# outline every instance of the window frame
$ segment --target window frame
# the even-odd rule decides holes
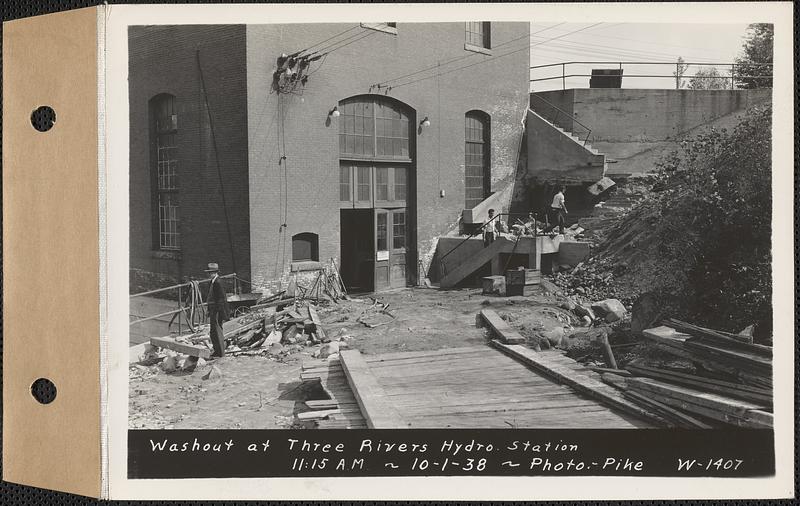
[[[178,149],[178,117],[176,104],[177,100],[176,96],[168,93],[153,95],[149,102],[149,126],[151,134],[150,151],[152,198],[153,250],[159,252],[175,253],[181,251],[179,162]],[[162,186],[165,179],[168,183]],[[162,150],[165,154],[162,159]],[[166,172],[161,171],[165,168]]]
[[[492,54],[491,35],[491,22],[485,21],[469,21],[465,23],[465,40],[464,49],[470,51],[490,55]],[[476,32],[472,30],[471,23],[480,23],[481,32]],[[477,41],[473,37],[474,34],[479,34],[481,39],[480,44],[476,44]]]
[[[397,35],[398,33],[396,22],[370,23],[363,23],[363,22],[359,24],[363,28],[374,30],[394,35]]]
[[[299,232],[299,233],[292,235],[292,263],[315,262],[319,262],[319,235],[313,232]],[[295,241],[304,241],[308,243],[310,251],[310,258],[295,258]]]
[[[464,159],[465,163],[464,184],[465,191],[464,196],[464,203],[465,209],[473,209],[479,203],[487,198],[491,193],[491,119],[490,115],[483,111],[477,110],[470,110],[465,113],[464,148]],[[482,153],[481,177],[482,181],[482,197],[476,204],[470,207],[468,200],[476,200],[467,198],[467,189],[477,187],[467,185],[467,179],[472,176],[467,175],[468,168],[475,165],[468,163],[469,151],[470,144],[480,144]],[[472,140],[468,134],[469,124],[470,121],[476,121],[480,123],[481,127],[482,140],[479,142]]]

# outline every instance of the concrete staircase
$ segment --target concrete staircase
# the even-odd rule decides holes
[[[606,162],[605,155],[584,141],[578,136],[551,122],[529,108],[526,120],[528,146],[528,173],[540,180],[553,180],[576,183],[594,183],[604,177],[606,168]]]
[[[449,265],[446,258],[443,263],[446,269],[440,281],[440,288],[452,288],[490,261],[492,265],[491,270],[493,275],[501,274],[500,255],[504,253],[512,253],[529,255],[529,267],[538,266],[538,256],[536,245],[536,239],[531,237],[522,237],[517,241],[500,237],[491,244],[477,251],[473,255],[453,257]]]

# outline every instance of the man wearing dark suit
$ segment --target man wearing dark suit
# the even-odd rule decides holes
[[[209,263],[206,271],[209,275],[211,280],[207,299],[209,320],[210,324],[210,338],[214,351],[212,357],[220,357],[224,356],[225,344],[224,335],[222,327],[222,323],[230,319],[229,311],[226,293],[218,274],[219,271],[217,263]]]

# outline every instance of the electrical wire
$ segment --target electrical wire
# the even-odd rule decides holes
[[[324,54],[326,56],[332,53],[349,45],[371,36],[380,32],[370,30],[369,33],[364,34],[358,33],[359,37],[344,44],[337,46],[332,49],[327,50]]]
[[[311,45],[304,49],[298,52],[300,54],[308,52],[313,48],[329,41],[340,36],[350,32],[356,29],[361,28],[360,25],[356,25],[346,30],[319,42]],[[319,49],[309,53],[310,54],[315,54],[319,52]]]
[[[389,83],[408,77],[414,76],[429,70],[438,69],[443,65],[447,65],[470,57],[477,56],[478,53],[471,53],[469,54],[453,58],[429,67],[407,74],[395,77],[375,84],[374,87],[383,87]],[[543,32],[566,23],[562,22],[551,26],[533,33],[523,35],[494,46],[495,49],[526,38],[530,38],[534,34]]]
[[[437,76],[447,75],[447,74],[492,61],[496,61],[497,59],[517,53],[560,38],[592,28],[604,23],[596,23],[586,27],[570,32],[566,34],[533,44],[519,48],[509,52],[487,58],[481,61],[453,69],[448,70],[448,71],[424,77],[404,83],[392,86],[395,88],[417,83]]]
[[[591,43],[585,43],[573,41],[559,41],[559,43],[553,45],[557,47],[560,45],[563,46],[589,50],[600,49],[610,49],[617,52],[631,54],[635,57],[652,58],[669,58],[673,60],[680,54],[676,53],[668,53],[645,50],[635,50]],[[705,57],[696,57],[690,55],[686,57],[695,60],[701,60],[708,59]]]

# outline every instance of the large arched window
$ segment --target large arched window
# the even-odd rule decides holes
[[[168,94],[160,94],[150,99],[151,159],[151,168],[153,187],[153,218],[154,246],[161,250],[180,250],[180,245],[178,179],[177,129],[178,121],[175,105],[175,96]]]
[[[491,151],[490,140],[490,120],[488,115],[481,111],[471,111],[465,114],[465,209],[472,209],[489,195],[490,189],[490,155]]]
[[[410,160],[409,133],[409,116],[398,104],[386,98],[370,96],[361,96],[341,101],[338,106],[341,113],[339,124],[340,156],[364,158],[378,158]]]

